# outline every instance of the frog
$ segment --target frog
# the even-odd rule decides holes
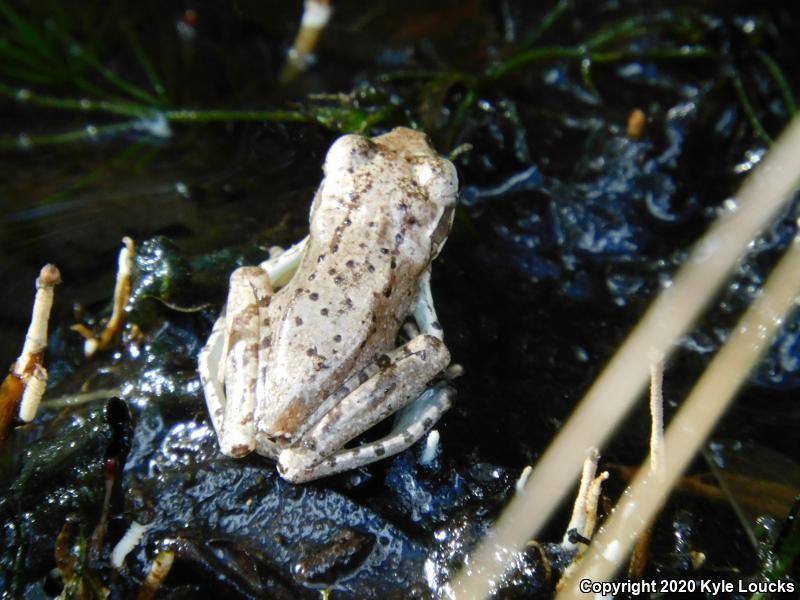
[[[259,265],[240,267],[231,273],[227,300],[198,358],[201,387],[221,452],[236,459],[253,453],[275,460],[280,477],[297,484],[358,468],[403,451],[426,435],[453,403],[456,393],[451,381],[462,371],[451,359],[435,309],[431,289],[431,266],[447,239],[453,222],[459,182],[454,165],[435,151],[427,134],[400,126],[373,139],[357,134],[342,135],[330,146],[323,164],[323,178],[311,204],[308,236],[285,251],[277,251]],[[394,414],[393,428],[377,440],[367,441],[362,435]]]

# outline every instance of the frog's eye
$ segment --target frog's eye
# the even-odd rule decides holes
[[[419,185],[426,189],[430,200],[441,206],[450,206],[455,203],[458,190],[458,180],[455,168],[449,160],[439,159],[441,160],[425,160],[414,166],[415,176]]]
[[[324,172],[326,177],[336,176],[335,174],[345,171],[352,172],[360,166],[370,162],[375,151],[373,143],[368,139],[362,136],[356,135],[345,135],[336,140],[330,148],[327,154],[324,166]]]

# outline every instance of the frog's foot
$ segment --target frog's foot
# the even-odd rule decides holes
[[[279,470],[283,478],[294,483],[304,482],[360,467],[398,453],[410,447],[425,435],[451,406],[456,393],[455,389],[441,382],[436,386],[427,390],[415,401],[400,412],[392,430],[388,435],[374,442],[337,452],[321,461],[318,453],[307,450],[294,448],[285,450],[279,456]]]
[[[449,352],[440,340],[429,335],[420,335],[404,345],[378,358],[376,363],[347,381],[334,395],[343,399],[332,408],[309,430],[305,432],[296,446],[284,450],[280,453],[278,468],[284,478],[293,482],[303,482],[367,464],[407,448],[424,435],[450,406],[454,390],[444,383],[425,391],[430,382],[449,365]],[[394,430],[382,440],[352,449],[343,449],[346,443],[369,429],[392,414],[413,403],[416,408],[407,410],[404,414],[412,415],[399,418]]]
[[[208,409],[223,453],[235,457],[244,456],[256,448],[254,417],[260,366],[266,363],[260,355],[264,348],[263,340],[270,338],[266,313],[271,293],[270,279],[265,271],[259,267],[241,267],[231,275],[230,290],[224,314],[217,320],[207,343],[199,355],[199,371]]]

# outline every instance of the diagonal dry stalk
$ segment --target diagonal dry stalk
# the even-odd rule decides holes
[[[718,420],[725,411],[761,354],[766,349],[800,294],[800,237],[794,241],[769,278],[760,295],[739,322],[725,345],[721,348],[672,420],[665,438],[667,461],[660,473],[654,473],[651,469],[641,468],[627,492],[623,504],[617,508],[591,546],[582,570],[576,576],[576,580],[587,578],[593,581],[607,581],[611,579],[640,534],[645,530],[664,502],[671,489],[700,448]],[[573,586],[558,597],[565,600],[584,596]]]
[[[534,469],[523,492],[514,498],[486,538],[468,558],[462,571],[451,582],[452,593],[456,598],[475,599],[487,597],[510,564],[503,559],[522,549],[526,542],[537,534],[573,485],[579,472],[584,448],[603,444],[630,410],[648,380],[651,352],[661,353],[666,361],[673,345],[689,328],[722,284],[751,241],[773,219],[792,193],[800,175],[800,120],[795,119],[762,162],[745,182],[738,195],[738,207],[720,217],[698,243],[670,286],[661,293],[598,378]],[[713,423],[694,425],[701,436]]]

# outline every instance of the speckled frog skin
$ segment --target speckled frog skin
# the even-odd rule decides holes
[[[305,481],[363,465],[406,448],[426,433],[450,405],[454,392],[446,381],[438,380],[450,362],[430,294],[430,266],[450,232],[458,184],[453,164],[436,154],[425,135],[402,127],[372,139],[350,134],[333,143],[324,163],[324,177],[311,207],[309,237],[257,267],[244,267],[232,273],[228,302],[200,356],[200,374],[209,411],[224,453],[239,457],[254,451],[277,460],[280,475],[293,482]],[[347,442],[401,409],[392,432],[381,440],[347,449]],[[397,346],[398,332],[409,316],[417,323],[409,340]]]

